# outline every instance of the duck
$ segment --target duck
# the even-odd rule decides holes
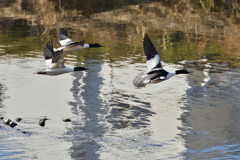
[[[86,41],[82,40],[78,42],[75,42],[71,40],[68,36],[68,28],[64,28],[62,29],[61,29],[58,35],[58,39],[61,45],[62,46],[56,49],[54,47],[54,52],[55,52],[59,51],[63,49],[63,53],[71,53],[82,49],[89,48],[105,47],[97,43],[91,44],[85,44],[85,42]]]
[[[45,58],[45,62],[47,66],[47,69],[42,71],[37,72],[37,74],[46,75],[48,75],[53,76],[62,74],[71,72],[80,71],[88,70],[87,68],[83,67],[76,67],[72,68],[64,66],[64,60],[63,53],[63,49],[59,51],[55,52],[53,50],[53,41],[51,41],[46,44],[43,51],[43,54]]]
[[[44,119],[40,119],[38,124],[43,127],[45,126],[46,119],[47,120],[49,119],[45,118]]]
[[[144,87],[149,84],[153,84],[161,82],[171,78],[172,76],[182,74],[186,74],[193,73],[184,69],[178,70],[177,70],[173,73],[167,72],[169,71],[164,70],[161,64],[160,57],[153,44],[148,35],[149,34],[145,34],[143,41],[143,47],[146,60],[147,67],[148,71],[147,73],[140,73],[135,77],[133,81],[133,85],[138,88],[140,88]]]

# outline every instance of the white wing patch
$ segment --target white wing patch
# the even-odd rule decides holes
[[[148,70],[148,73],[150,71],[160,63],[160,59],[159,55],[155,55],[154,58],[151,59],[146,61]]]
[[[51,63],[50,68],[51,69],[52,69],[58,66],[58,63]]]
[[[53,48],[53,51],[56,52],[60,51],[66,47],[60,47],[58,48]]]
[[[67,45],[69,42],[73,42],[70,38],[66,38],[68,39],[62,40],[59,41],[62,47]]]
[[[52,59],[47,59],[49,60],[45,60],[45,62],[47,66],[47,68],[50,68],[52,63]]]

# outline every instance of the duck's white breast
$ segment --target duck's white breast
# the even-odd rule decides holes
[[[47,75],[58,75],[66,73],[72,72],[75,70],[73,68],[66,67],[62,68],[56,68],[44,70],[47,72]]]
[[[177,74],[175,73],[168,73],[166,77],[166,79],[168,79]]]

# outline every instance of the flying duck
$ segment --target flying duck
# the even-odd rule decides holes
[[[37,74],[48,75],[58,75],[71,72],[77,71],[88,70],[88,69],[83,67],[79,67],[71,68],[64,66],[64,63],[63,50],[62,50],[55,52],[53,50],[53,41],[49,42],[45,45],[43,52],[45,58],[45,62],[47,66],[48,70],[47,68],[46,70],[37,72]]]
[[[67,28],[62,28],[64,29],[61,29],[58,35],[58,38],[61,45],[62,46],[56,49],[54,49],[54,52],[59,51],[63,49],[63,53],[69,53],[80,50],[86,48],[90,48],[103,47],[105,47],[101,45],[96,43],[94,44],[85,44],[85,41],[84,40],[77,42],[72,41],[68,36]]]
[[[146,60],[148,71],[146,74],[142,73],[140,73],[135,77],[133,81],[133,85],[138,88],[144,87],[148,84],[152,84],[161,82],[170,78],[175,75],[180,74],[185,74],[192,73],[185,70],[176,70],[175,73],[171,73],[164,70],[161,64],[160,57],[153,44],[150,39],[148,35],[146,34],[144,37],[143,42],[143,46],[146,59]]]

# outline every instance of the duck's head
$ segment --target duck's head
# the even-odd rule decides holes
[[[78,71],[89,70],[88,68],[82,67],[76,67],[75,66],[74,71]]]
[[[175,73],[178,74],[188,74],[193,72],[190,72],[184,69],[180,70],[176,70]]]
[[[48,73],[45,71],[40,71],[36,73],[39,74],[46,75]]]
[[[93,43],[95,44],[89,44],[89,48],[104,47],[106,46],[103,46],[97,43]]]

